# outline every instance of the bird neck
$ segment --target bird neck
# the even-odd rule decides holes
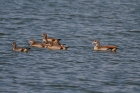
[[[97,42],[95,46],[100,47],[100,42]]]
[[[16,44],[14,44],[13,46],[14,50],[16,48]]]
[[[30,43],[31,45],[35,44],[35,41],[34,41]]]

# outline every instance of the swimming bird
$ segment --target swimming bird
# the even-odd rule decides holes
[[[56,40],[60,41],[62,39],[57,39],[52,37],[48,37],[47,34],[48,33],[43,33],[42,36],[43,36],[43,40],[42,41],[46,43],[50,42],[54,42],[52,41]]]
[[[51,42],[47,47],[48,49],[53,50],[62,50],[62,49],[61,45],[53,45],[53,42]]]
[[[13,51],[17,51],[24,52],[29,52],[27,51],[31,48],[20,47],[17,47],[16,42],[14,42],[12,43],[13,47]]]
[[[30,46],[35,47],[41,48],[45,47],[45,44],[44,44],[37,42],[36,42],[32,39],[29,41],[30,45]]]
[[[100,46],[100,42],[97,40],[95,40],[91,43],[93,44],[97,44],[94,46],[94,50],[102,50],[106,51],[107,50],[116,51],[117,47],[117,46],[112,45]]]

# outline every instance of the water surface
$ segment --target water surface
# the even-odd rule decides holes
[[[139,93],[140,91],[140,54],[139,56],[140,50],[140,11],[139,9],[140,1],[136,0],[109,0],[105,1],[101,0],[38,0],[35,1],[31,0],[11,0],[1,0],[0,3],[0,92],[3,93],[68,93]],[[18,46],[22,46],[29,47],[29,40],[32,39],[41,42],[42,38],[42,33],[46,32],[51,37],[62,38],[61,43],[65,44],[70,48],[66,51],[53,51],[46,49],[32,48],[28,53],[16,52],[12,51],[12,42],[16,42]],[[116,53],[110,52],[98,51],[94,51],[93,48],[92,42],[95,38],[101,41],[101,45],[109,45],[107,44],[116,45],[119,47]]]

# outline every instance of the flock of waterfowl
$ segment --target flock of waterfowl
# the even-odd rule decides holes
[[[47,34],[45,33],[42,34],[43,37],[42,42],[37,42],[33,39],[32,38],[29,42],[31,47],[46,48],[50,49],[51,50],[67,50],[68,46],[67,48],[63,43],[62,45],[59,41],[62,39],[58,39],[51,37],[47,37]],[[13,51],[28,52],[28,51],[30,48],[21,47],[17,47],[16,43],[14,41],[12,45],[13,45]]]
[[[48,33],[43,33],[42,35],[43,37],[42,42],[37,42],[33,39],[32,38],[29,42],[31,47],[46,48],[50,50],[67,50],[68,47],[65,46],[65,44],[61,44],[59,41],[62,39],[57,39],[52,37],[48,37],[47,34]],[[94,44],[95,44],[94,49],[94,50],[98,50],[107,51],[107,50],[116,51],[117,47],[118,46],[108,45],[104,46],[100,46],[100,42],[97,40],[95,40],[91,43]],[[13,51],[28,52],[28,50],[31,48],[21,47],[17,47],[16,42],[13,42],[12,46],[13,44]]]

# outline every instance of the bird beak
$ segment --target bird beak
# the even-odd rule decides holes
[[[95,44],[95,42],[92,42],[92,44]]]

